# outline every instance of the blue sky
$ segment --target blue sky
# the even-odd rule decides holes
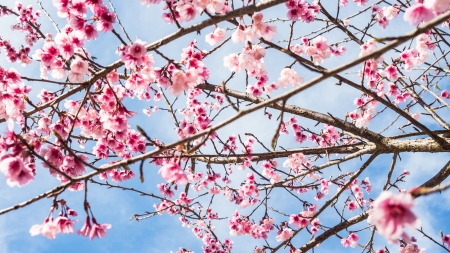
[[[31,225],[43,223],[51,204],[51,199],[44,199],[25,208],[0,216],[0,253],[25,252],[150,252],[154,253],[176,251],[180,246],[200,253],[202,243],[190,232],[191,228],[182,227],[176,216],[171,217],[166,214],[139,222],[129,221],[133,214],[152,210],[156,200],[131,192],[90,185],[88,198],[99,223],[111,223],[112,227],[105,238],[92,240],[76,235],[58,235],[53,242],[42,236],[31,237],[28,232]],[[114,4],[120,19],[132,39],[139,38],[150,43],[175,31],[176,27],[165,23],[161,18],[162,6],[156,5],[147,8],[140,5],[138,0],[123,1],[115,0]],[[346,111],[354,110],[353,99],[361,93],[345,85],[336,86],[331,78],[292,98],[288,102],[324,113],[328,112],[342,118]],[[408,181],[400,186],[406,189],[416,186],[438,171],[449,159],[448,154],[410,154],[401,154],[402,161],[398,161],[393,177],[397,177],[404,169],[411,171]],[[448,205],[441,204],[450,201],[449,193],[417,199],[415,211],[421,219],[425,231],[429,231],[435,239],[439,239],[439,229],[450,234],[450,222]],[[128,100],[128,109],[141,113],[129,121],[132,126],[138,124],[151,134],[168,143],[177,140],[171,117],[160,110],[149,117],[142,114],[142,108],[157,105],[165,109],[164,102],[147,101]],[[39,167],[36,180],[22,188],[10,188],[4,183],[4,178],[0,175],[0,209],[19,203],[54,187],[59,182]],[[251,132],[267,144],[272,137],[277,125],[275,121],[267,121],[261,110],[237,121],[217,132],[224,138],[232,134]],[[210,83],[219,84],[231,74],[223,65],[223,57],[231,53],[239,53],[243,45],[229,43],[204,60],[211,72]],[[89,51],[103,66],[115,61],[119,58],[114,52],[120,43],[113,34],[100,34],[99,40],[85,44]],[[392,155],[381,155],[359,178],[370,177],[374,190],[370,197],[377,198],[385,179],[377,175],[387,175]],[[171,59],[179,59],[183,48],[193,39],[197,39],[199,48],[208,50],[212,48],[204,40],[204,36],[214,29],[210,27],[203,30],[200,36],[191,34],[159,49]],[[156,184],[163,182],[155,166],[147,164],[145,170],[145,183],[140,183],[137,177],[121,185],[131,187],[148,192],[157,192]],[[266,64],[271,81],[275,80],[284,66],[291,64],[293,60],[275,51],[268,49]],[[270,203],[287,213],[298,213],[303,209],[292,197],[280,191],[274,191]],[[85,217],[82,210],[83,193],[66,192],[61,197],[68,201],[68,205],[79,212],[77,230],[81,227]],[[383,37],[407,32],[413,29],[400,19],[385,31],[377,26],[370,32],[375,36]],[[330,69],[359,55],[359,46],[350,41],[345,57],[331,57],[322,65]],[[235,244],[233,252],[251,252],[254,246],[263,244],[247,237],[231,237]],[[0,66],[5,68],[14,67],[24,76],[40,76],[37,62],[26,68],[7,62],[1,53]],[[320,247],[316,252],[361,252],[360,248],[344,249],[335,236]],[[9,18],[1,17],[0,34],[14,43],[22,40],[22,34],[11,33],[8,28],[13,21]],[[222,196],[218,196],[212,206],[214,210],[220,210],[229,216],[236,208]],[[370,130],[379,131],[396,117],[392,112],[385,112],[382,119],[370,125]],[[297,22],[295,36],[318,29],[323,23],[308,25]],[[356,170],[369,156],[363,156],[363,161],[356,159],[341,166],[344,172]],[[338,219],[334,212],[326,212],[319,216],[324,225],[334,225]],[[282,5],[264,12],[265,19],[286,14],[286,8]],[[221,238],[230,238],[226,220],[214,223]],[[227,86],[243,91],[244,75],[240,72]],[[416,235],[419,240],[419,246],[427,248],[427,252],[442,252],[440,248]],[[58,87],[27,82],[33,87],[30,98],[34,99],[42,87],[51,90]],[[46,1],[42,4],[62,27],[66,21],[57,17],[50,1]],[[237,185],[248,171],[239,171],[233,166],[232,184]],[[298,147],[289,136],[281,136],[278,144],[284,147]],[[339,41],[345,36],[336,29],[326,35],[329,42]],[[278,34],[274,41],[287,38],[288,26],[278,24]],[[350,1],[349,7],[341,10],[341,17],[348,16],[360,8]],[[295,65],[297,72],[307,80],[317,75]],[[386,244],[393,252],[398,251],[397,247],[386,243],[384,239],[378,237],[375,241],[377,249]],[[56,32],[44,15],[40,20],[44,31]],[[366,24],[369,18],[366,14],[350,20],[351,24]],[[329,13],[334,13],[335,1],[324,3]],[[420,120],[432,129],[439,128],[425,117]],[[300,237],[293,240],[299,247],[310,238]],[[234,114],[231,110],[218,117],[216,123]],[[340,173],[335,166],[325,171],[327,175]],[[301,120],[302,126],[313,127],[316,122]],[[319,202],[319,207],[337,190],[331,187],[329,196]],[[185,97],[176,102],[177,108],[185,105]],[[166,63],[159,57],[154,55],[158,66]],[[2,4],[12,6],[15,1],[3,0]],[[274,243],[276,234],[272,231],[269,242]],[[37,8],[35,1],[26,0],[23,5],[32,4]],[[285,218],[274,214],[277,224]],[[450,88],[446,82],[440,82],[440,88]],[[448,119],[450,114],[448,109],[441,116]],[[398,132],[395,128],[391,128],[386,135]],[[189,23],[194,23],[206,18],[202,16]],[[228,23],[220,23],[220,28],[229,27]],[[368,238],[362,236],[360,241],[363,245]],[[251,209],[239,210],[246,215]],[[349,234],[343,230],[340,235],[345,237]],[[279,112],[270,110],[276,118]],[[41,41],[32,51],[42,46]],[[115,29],[121,31],[116,22]],[[359,66],[348,71],[356,71]],[[398,126],[407,121],[399,121]],[[264,150],[258,147],[255,152]],[[367,6],[376,2],[371,0]],[[254,217],[259,219],[258,211]],[[220,171],[224,169],[215,166]]]

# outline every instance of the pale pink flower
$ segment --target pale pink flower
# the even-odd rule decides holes
[[[355,125],[355,126],[360,128],[364,127],[368,127],[370,121],[372,117],[370,117],[372,116],[368,114],[361,117],[360,117],[356,120]]]
[[[90,230],[89,236],[90,238],[90,240],[92,240],[96,237],[101,238],[105,236],[106,234],[106,229],[112,228],[110,224],[99,224],[97,223],[95,218],[93,216],[92,220],[93,224]]]
[[[375,225],[380,234],[390,241],[395,241],[404,234],[403,230],[405,227],[413,229],[419,228],[420,222],[411,210],[414,204],[414,199],[410,194],[406,193],[393,194],[393,193],[387,191],[383,191],[373,204],[373,209],[371,213],[371,223]]]
[[[278,231],[278,236],[276,236],[276,241],[281,242],[285,241],[289,239],[293,236],[293,232],[292,229],[288,228],[284,228],[282,231]]]
[[[416,2],[416,3],[405,10],[404,19],[406,21],[410,24],[416,26],[421,22],[424,21],[428,21],[434,18],[434,15],[430,9],[429,9],[423,4],[419,2]]]
[[[241,43],[246,42],[247,38],[245,33],[242,27],[242,26],[239,25],[236,29],[234,33],[232,34],[231,38],[234,43]]]
[[[230,71],[234,72],[238,72],[241,70],[239,62],[239,56],[236,54],[231,54],[229,55],[224,57],[224,66],[228,68]]]
[[[163,165],[158,172],[158,174],[161,174],[162,178],[170,183],[175,181],[179,183],[183,184],[187,183],[188,180],[186,175],[179,165],[179,164],[172,162],[170,162]]]
[[[185,3],[183,4],[179,4],[176,8],[176,9],[179,13],[180,17],[185,21],[190,21],[194,19],[196,15],[196,11],[193,5],[189,3]]]
[[[419,120],[420,118],[420,114],[418,113],[410,113],[411,117],[415,119],[415,120]]]
[[[225,30],[218,27],[212,32],[212,33],[205,36],[205,40],[212,46],[216,45],[217,44],[223,40],[224,40],[225,36],[226,36],[226,32]]]
[[[419,249],[419,247],[415,244],[408,244],[405,246],[401,246],[399,250],[400,253],[425,253],[425,249]]]
[[[276,81],[276,85],[280,87],[285,88],[290,84],[291,84],[295,87],[300,85],[303,83],[304,79],[298,75],[296,71],[290,68],[284,68],[281,72],[281,77]]]
[[[46,218],[43,224],[39,225],[35,225],[31,227],[29,233],[30,231],[31,236],[35,236],[36,235],[41,234],[44,236],[45,236],[50,239],[55,239],[56,235],[60,232],[58,227],[56,223],[54,222],[53,218]]]
[[[445,12],[450,9],[449,8],[450,4],[450,0],[426,0],[424,3],[425,7],[431,10],[436,13],[441,13]]]

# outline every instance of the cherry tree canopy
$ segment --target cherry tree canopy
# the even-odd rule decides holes
[[[450,221],[446,216],[450,169],[450,125],[449,42],[450,0],[275,0],[253,1],[216,0],[88,0],[8,1],[0,3],[0,122],[3,126],[0,138],[0,188],[5,199],[0,206],[0,224],[19,212],[28,218],[18,222],[28,229],[14,234],[58,241],[62,236],[106,240],[111,232],[129,235],[134,228],[156,225],[151,220],[158,220],[158,235],[170,241],[144,251],[225,253],[230,252],[327,252],[332,250],[356,252],[449,252],[450,244]],[[9,243],[0,233],[0,244]],[[0,251],[9,252],[8,246],[0,246]],[[133,212],[122,208],[132,204]],[[173,239],[174,230],[182,237]]]

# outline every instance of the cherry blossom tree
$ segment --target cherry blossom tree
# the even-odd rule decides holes
[[[243,236],[254,252],[321,252],[326,245],[356,252],[426,252],[423,244],[432,245],[442,252],[450,251],[450,227],[443,225],[431,232],[422,228],[426,218],[414,209],[419,197],[425,203],[433,196],[444,201],[450,173],[449,156],[439,161],[441,168],[398,170],[402,156],[437,153],[448,154],[450,150],[450,85],[446,77],[450,72],[447,56],[449,49],[450,0],[352,0],[275,0],[253,1],[216,0],[187,0],[183,1],[137,0],[144,8],[162,10],[162,17],[152,17],[147,25],[137,16],[133,20],[121,19],[120,0],[55,0],[28,4],[8,0],[0,5],[0,19],[15,22],[12,27],[3,27],[0,39],[0,121],[3,125],[0,141],[0,183],[28,192],[34,183],[44,184],[48,191],[35,193],[35,197],[0,210],[2,216],[14,215],[14,210],[32,207],[37,202],[48,201],[49,215],[29,224],[31,236],[42,236],[56,240],[63,234],[77,234],[92,239],[105,237],[114,226],[114,221],[103,219],[92,203],[89,189],[101,188],[104,198],[112,197],[117,190],[152,198],[155,204],[152,209],[129,215],[141,225],[156,215],[177,220],[198,238],[199,249],[206,253],[244,252],[237,239]],[[130,32],[131,26],[145,26],[147,32],[133,39]],[[194,251],[176,246],[172,249],[178,253]],[[112,62],[101,58],[103,51],[111,55]],[[73,206],[74,199],[83,199],[82,206]],[[155,39],[151,35],[158,32],[166,35]],[[151,181],[151,191],[142,190]],[[412,181],[412,173],[421,180]]]

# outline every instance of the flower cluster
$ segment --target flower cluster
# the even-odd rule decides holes
[[[6,133],[5,137],[0,137],[0,172],[2,172],[6,178],[6,182],[10,187],[17,186],[21,187],[27,184],[34,179],[34,177],[36,174],[34,159],[26,150],[26,146],[23,145],[17,136],[13,131],[12,126],[13,123],[10,120],[9,124],[10,124],[9,128]]]
[[[315,17],[319,12],[320,11],[320,7],[317,0],[315,0],[310,4],[308,3],[304,0],[290,0],[285,3],[285,4],[288,9],[287,16],[287,18],[293,21],[301,20],[306,22],[307,23],[313,22]]]
[[[75,210],[69,208],[64,200],[60,200],[61,206],[61,211],[56,219],[55,219],[50,215],[46,218],[42,224],[34,225],[30,228],[29,232],[30,232],[31,236],[35,236],[40,234],[50,239],[54,239],[58,233],[65,234],[69,234],[74,232],[74,223],[78,221],[73,220],[69,217],[78,216]],[[52,206],[51,213],[52,213],[54,208]]]

